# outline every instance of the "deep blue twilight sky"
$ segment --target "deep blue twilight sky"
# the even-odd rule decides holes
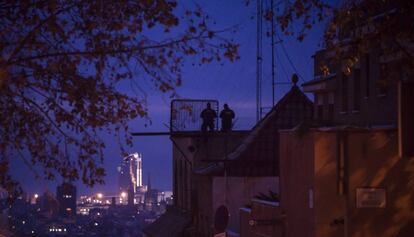
[[[218,99],[221,107],[226,102],[235,111],[237,119],[235,129],[248,129],[254,125],[256,117],[256,20],[256,4],[253,0],[247,7],[244,0],[217,0],[201,1],[196,1],[215,22],[214,29],[222,29],[239,24],[237,32],[228,34],[240,44],[240,53],[241,59],[233,63],[227,62],[223,64],[215,63],[199,66],[192,66],[191,57],[187,61],[187,66],[183,70],[183,85],[176,90],[182,98],[197,99]],[[312,56],[316,50],[321,49],[323,24],[314,27],[302,43],[293,38],[280,36],[284,42],[276,44],[276,82],[289,82],[291,74],[297,72],[301,79],[300,83],[311,79],[313,74],[313,63]],[[172,145],[168,136],[152,137],[134,137],[134,145],[129,151],[143,153],[143,172],[144,184],[147,183],[148,174],[151,173],[151,182],[153,187],[163,190],[172,190]],[[149,114],[153,125],[145,126],[149,122],[138,118],[130,123],[131,131],[136,132],[167,131],[165,124],[169,124],[170,99],[168,94],[163,94],[150,86],[148,80],[141,85],[146,90]],[[104,136],[107,147],[105,155],[105,165],[107,173],[106,185],[90,189],[79,183],[79,195],[95,192],[115,193],[118,185],[118,177],[116,168],[122,160],[114,137]],[[59,181],[50,182],[39,180],[35,180],[33,175],[21,162],[16,162],[12,167],[16,178],[22,183],[24,190],[30,194],[35,192],[42,193],[47,189],[53,192]],[[271,106],[271,91],[270,38],[263,37],[263,50],[264,54],[263,73],[263,106]],[[276,99],[280,99],[291,86],[286,84],[276,86]],[[263,21],[263,32],[270,31],[270,23]],[[124,87],[125,93],[134,93],[129,85]],[[186,6],[191,1],[182,1],[178,7]],[[269,1],[265,1],[264,5],[268,7]]]

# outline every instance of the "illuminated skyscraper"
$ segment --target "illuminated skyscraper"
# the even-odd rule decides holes
[[[137,188],[142,186],[142,155],[138,153],[133,153],[123,158],[123,160],[121,164],[118,168],[119,176],[119,191],[122,192],[128,192],[128,190],[132,190],[135,194],[137,190]]]

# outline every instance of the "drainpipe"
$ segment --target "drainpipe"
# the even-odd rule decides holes
[[[348,237],[349,233],[348,234],[349,216],[349,204],[348,206],[349,191],[348,166],[348,135],[346,131],[338,131],[337,134],[337,178],[338,194],[343,197],[343,201],[345,202],[344,224],[344,237]]]

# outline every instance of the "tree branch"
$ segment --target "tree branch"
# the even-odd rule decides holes
[[[73,7],[77,5],[79,3],[75,3],[54,13],[50,15],[45,19],[33,28],[23,39],[20,43],[13,51],[7,61],[7,64],[12,64],[10,63],[9,63],[13,58],[24,46],[27,42],[33,35],[38,30],[51,19],[61,13],[71,9]]]
[[[197,36],[189,38],[183,38],[165,43],[160,44],[141,47],[136,47],[120,49],[103,51],[79,51],[59,52],[51,53],[22,58],[18,58],[17,60],[8,62],[8,66],[26,61],[29,61],[51,57],[67,56],[78,55],[95,55],[93,56],[101,55],[105,55],[118,54],[134,52],[144,50],[162,48],[188,41],[191,41],[201,39],[209,38],[209,36],[203,35],[205,36]]]

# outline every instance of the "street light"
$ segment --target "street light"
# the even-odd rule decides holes
[[[128,195],[127,194],[126,192],[122,192],[121,195],[122,198],[124,198]]]
[[[36,199],[40,196],[38,194],[34,194],[34,198]]]
[[[103,196],[103,194],[102,193],[98,193],[97,196],[100,200]]]

